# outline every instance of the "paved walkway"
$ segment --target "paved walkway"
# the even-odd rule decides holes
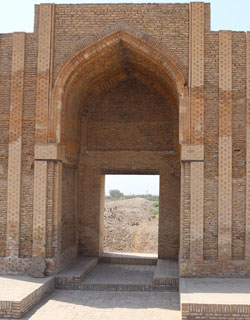
[[[181,315],[179,308],[179,298],[178,293],[174,292],[104,292],[92,291],[70,290],[56,290],[43,301],[35,307],[21,319],[26,320],[30,319],[35,320],[89,320],[130,320],[134,319],[139,320],[181,320]]]

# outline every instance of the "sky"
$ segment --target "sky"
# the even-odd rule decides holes
[[[188,3],[189,1],[182,0],[154,1],[155,0],[147,1],[136,0],[125,1],[116,1],[112,0],[104,1],[92,1],[76,0],[72,1],[54,0],[47,1],[25,0],[0,0],[0,33],[6,33],[20,31],[29,32],[33,32],[34,14],[34,5],[41,3],[173,3],[177,2],[184,3]],[[250,31],[250,0],[213,0],[204,2],[211,2],[211,30],[219,30]],[[110,175],[106,177],[106,195],[110,189],[118,189],[125,194],[140,194],[145,193],[158,194],[159,190],[159,176],[121,176]]]
[[[89,1],[82,0],[80,1],[76,0],[72,1],[68,0],[67,1],[61,0],[46,0],[42,1],[32,0],[0,0],[0,33],[4,33],[18,31],[33,32],[34,10],[34,4],[45,3],[171,3],[176,2],[185,3],[190,1],[180,0],[157,1],[151,0],[152,1],[132,0],[116,1],[112,0],[104,1]],[[211,2],[211,26],[212,30],[221,30],[250,31],[250,0],[213,0],[204,2]]]
[[[148,194],[159,195],[159,175],[106,175],[105,178],[105,194],[109,196],[109,190],[117,189],[119,190],[126,195],[135,194]]]

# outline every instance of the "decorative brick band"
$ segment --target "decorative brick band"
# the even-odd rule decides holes
[[[219,260],[231,260],[232,226],[232,35],[231,31],[221,31],[219,34],[219,167],[218,216],[218,254]]]
[[[23,102],[24,76],[25,45],[25,33],[14,33],[13,36],[12,64],[11,85],[10,123],[9,128],[9,144],[8,167],[8,187],[7,210],[7,227],[6,252],[7,256],[14,256],[18,257],[19,255],[20,213],[21,189],[21,173],[22,151],[22,124]]]

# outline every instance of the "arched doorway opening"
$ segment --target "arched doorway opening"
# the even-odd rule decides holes
[[[178,258],[180,223],[180,160],[179,143],[183,136],[179,128],[179,109],[187,101],[184,78],[179,70],[167,56],[157,55],[157,51],[125,32],[119,31],[99,42],[96,48],[90,48],[91,54],[84,51],[77,55],[66,66],[56,82],[52,104],[54,108],[51,125],[55,130],[51,132],[50,142],[60,143],[64,149],[62,205],[62,215],[61,252],[79,252],[89,255],[100,255],[103,249],[104,172],[144,172],[157,171],[160,176],[160,195],[158,253],[159,258]]]

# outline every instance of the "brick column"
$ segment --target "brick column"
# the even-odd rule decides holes
[[[47,160],[52,159],[49,154],[47,158],[42,153],[38,146],[46,146],[48,142],[48,128],[49,106],[49,99],[51,90],[52,56],[54,13],[54,4],[42,4],[40,5],[38,39],[38,54],[37,77],[37,90],[36,113],[36,126],[35,137],[36,149],[40,151],[40,156],[35,158],[34,173],[34,201],[33,224],[33,255],[40,255],[45,257],[46,253],[45,247],[46,239],[46,219],[47,197]]]
[[[189,100],[190,110],[190,145],[188,146],[183,145],[182,151],[181,160],[190,162],[190,258],[193,262],[203,260],[203,220],[204,198],[204,128],[204,50],[205,16],[205,12],[204,3],[199,2],[197,3],[190,3],[190,19],[189,23],[190,27],[189,34],[190,40],[189,57],[189,74],[190,96]]]
[[[219,260],[231,260],[232,226],[232,35],[231,31],[220,31],[219,34],[219,165],[218,216],[218,256]]]
[[[247,61],[246,70],[246,241],[245,245],[246,251],[246,259],[250,261],[250,32],[246,32],[246,57]]]
[[[24,77],[25,46],[25,33],[14,33],[13,36],[12,62],[11,85],[10,119],[9,130],[9,143],[8,166],[8,185],[7,208],[7,227],[6,250],[6,255],[12,257],[14,256],[19,257],[19,245],[20,223],[20,210],[21,188],[21,173],[22,151],[22,123],[23,101]]]

